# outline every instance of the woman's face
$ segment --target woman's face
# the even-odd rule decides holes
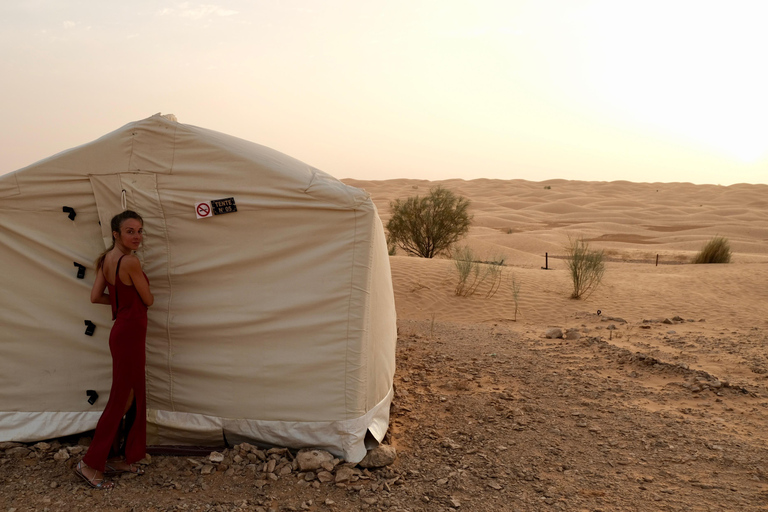
[[[143,226],[141,222],[135,219],[126,219],[121,225],[119,233],[115,232],[112,234],[119,243],[130,250],[134,251],[138,249],[143,239]]]

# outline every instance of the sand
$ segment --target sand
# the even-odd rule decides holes
[[[695,185],[688,183],[587,182],[556,180],[537,182],[518,180],[449,180],[433,182],[405,179],[381,181],[344,180],[349,184],[369,191],[385,224],[390,215],[389,203],[395,199],[427,194],[431,187],[441,185],[469,199],[474,220],[469,235],[464,241],[485,261],[504,259],[506,274],[497,294],[487,299],[482,288],[472,297],[457,297],[452,293],[458,279],[452,261],[445,259],[427,260],[405,256],[401,251],[391,259],[398,318],[448,320],[469,323],[512,320],[514,304],[510,285],[513,277],[520,285],[518,322],[536,325],[564,324],[577,313],[601,310],[603,314],[621,317],[633,322],[674,315],[724,326],[767,326],[768,311],[768,185]],[[593,248],[604,250],[608,260],[603,284],[586,300],[570,300],[571,283],[562,257],[569,236],[586,238]],[[729,239],[733,253],[731,265],[696,265],[686,264],[715,235]],[[549,270],[542,270],[547,252]]]

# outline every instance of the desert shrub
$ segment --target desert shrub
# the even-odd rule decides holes
[[[511,291],[514,304],[514,320],[516,323],[517,317],[519,310],[519,305],[520,283],[513,274],[511,277],[510,286]]]
[[[503,266],[504,260],[503,256],[498,257],[489,262],[481,262],[476,259],[473,250],[467,246],[453,247],[452,255],[458,276],[458,281],[455,291],[455,295],[467,297],[474,294],[483,282],[489,282],[489,288],[486,294],[486,298],[493,297],[498,290],[502,279]]]
[[[501,284],[503,274],[504,256],[500,256],[491,261],[485,262],[485,267],[486,279],[490,284],[488,292],[486,294],[486,298],[490,298],[494,296],[498,290]]]
[[[698,254],[693,258],[693,264],[728,263],[731,261],[731,252],[729,242],[727,238],[716,236],[709,240]]]
[[[397,245],[388,238],[387,239],[387,244],[388,256],[392,256],[396,255]]]
[[[577,299],[591,295],[600,283],[604,274],[605,268],[603,251],[592,250],[587,242],[582,238],[575,238],[569,237],[569,243],[566,247],[566,258],[572,281],[573,287],[571,298]]]
[[[468,212],[469,200],[437,185],[425,197],[413,196],[406,199],[398,199],[390,203],[392,215],[386,226],[389,243],[395,244],[409,254],[430,258],[446,251],[468,233],[472,218]]]

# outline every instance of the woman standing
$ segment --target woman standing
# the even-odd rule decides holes
[[[114,323],[110,334],[109,343],[113,364],[113,378],[109,399],[97,425],[93,439],[85,456],[74,468],[75,473],[93,487],[99,489],[109,489],[115,485],[105,479],[105,475],[124,473],[143,474],[143,470],[134,463],[145,457],[146,435],[145,346],[147,324],[147,308],[153,304],[154,299],[138,258],[131,253],[139,248],[143,238],[143,219],[135,212],[127,210],[111,218],[113,246],[100,255],[96,262],[96,277],[91,293],[91,302],[111,305]]]

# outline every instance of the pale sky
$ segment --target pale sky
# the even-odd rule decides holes
[[[4,0],[0,6],[0,174],[7,173],[158,112],[175,114],[180,122],[208,128],[270,146],[340,178],[374,179],[419,178],[434,180],[454,178],[613,180],[712,183],[768,183],[768,29],[768,1],[593,0],[376,0],[212,0],[213,4],[192,1]]]

